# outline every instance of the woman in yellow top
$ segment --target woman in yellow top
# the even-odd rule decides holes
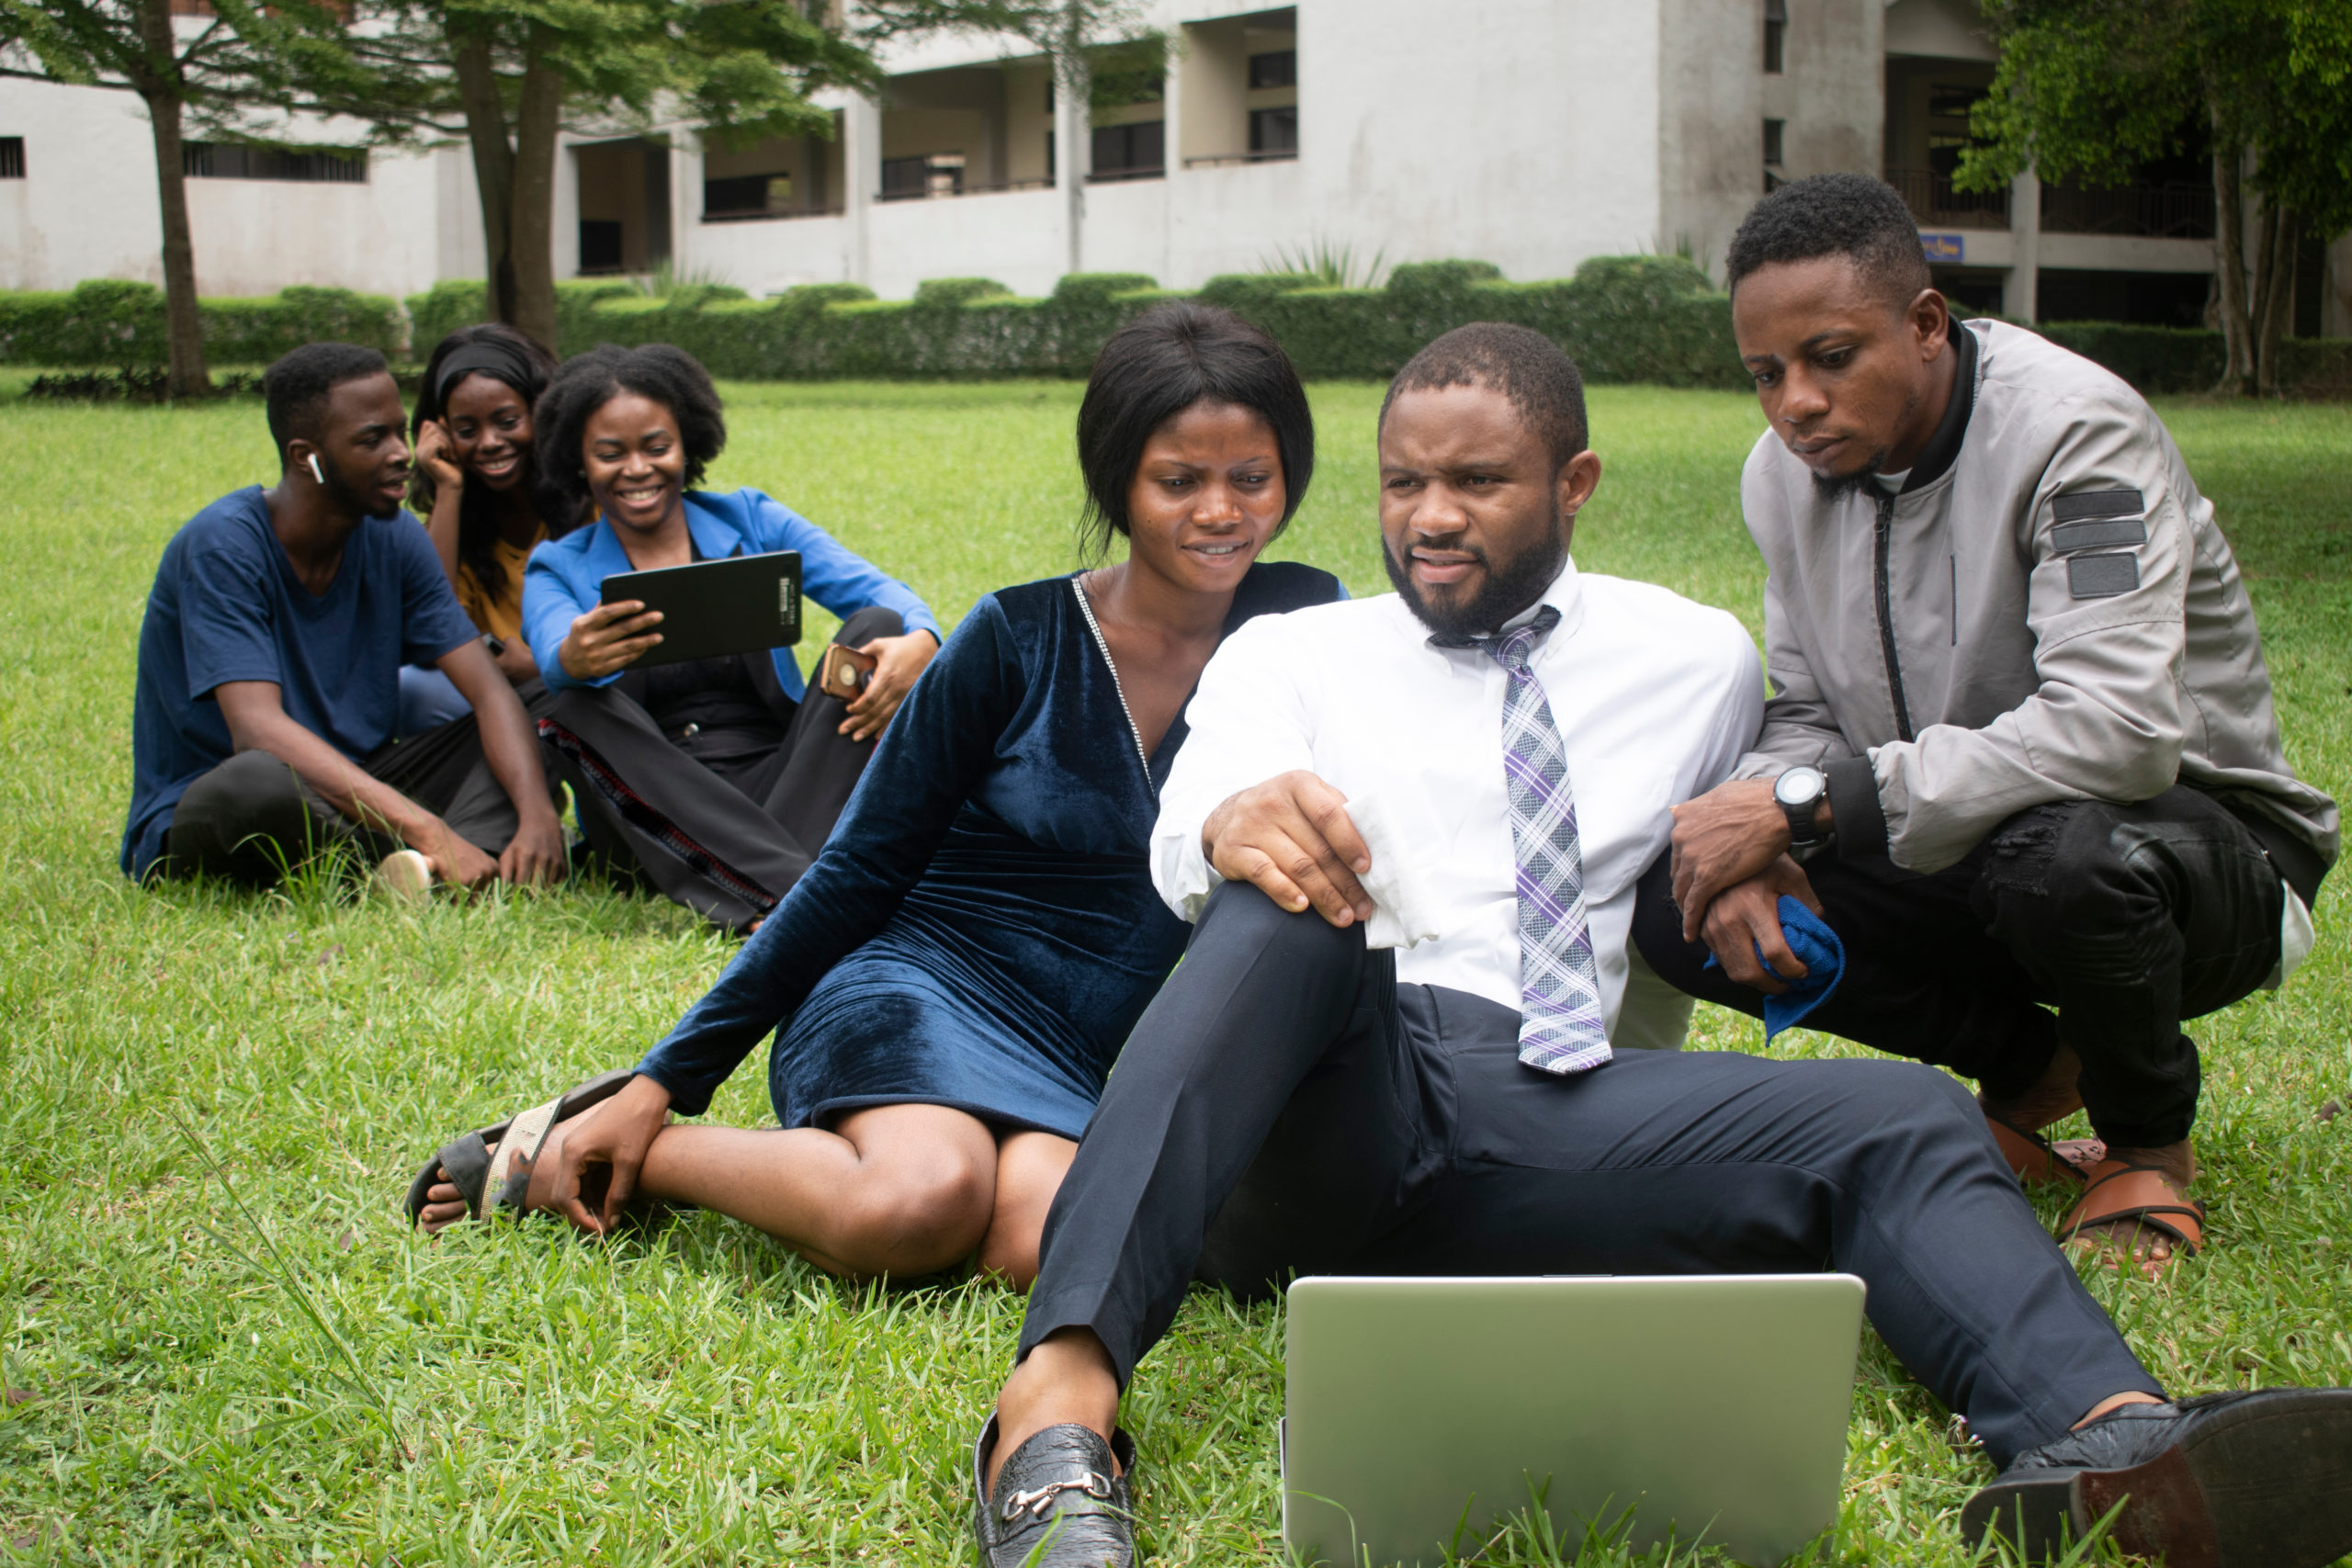
[[[539,671],[520,622],[524,566],[536,545],[566,530],[571,519],[543,520],[535,497],[533,408],[558,367],[553,355],[512,327],[492,323],[458,329],[439,342],[427,363],[412,427],[415,459],[411,502],[425,524],[452,589],[511,682],[535,690]],[[401,733],[413,734],[468,712],[464,700],[437,671],[407,668],[401,674]]]

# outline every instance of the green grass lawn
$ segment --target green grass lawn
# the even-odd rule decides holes
[[[202,502],[266,474],[269,448],[255,401],[193,409],[71,408],[8,400],[0,421],[0,1554],[76,1563],[944,1563],[967,1559],[966,1447],[1008,1359],[1019,1302],[963,1281],[890,1291],[843,1288],[741,1226],[703,1214],[587,1247],[548,1222],[418,1243],[395,1208],[413,1167],[443,1140],[639,1054],[713,977],[730,948],[671,906],[582,891],[401,911],[321,884],[266,897],[128,887],[114,870],[130,771],[129,714],[141,604],[163,542]],[[2351,976],[2330,886],[2316,953],[2290,987],[2202,1024],[2208,1090],[2200,1133],[2212,1249],[2160,1286],[2093,1280],[2144,1359],[2177,1389],[2351,1380],[2352,1123],[2322,1109],[2347,1094]],[[986,590],[1073,565],[1072,386],[731,388],[734,440],[711,481],[771,490],[915,586],[951,621]],[[2352,410],[2177,404],[2165,412],[2239,548],[2264,626],[2294,765],[2341,796],[2352,784]],[[1282,1401],[1280,1315],[1199,1293],[1140,1376],[1125,1416],[1147,1455],[1139,1483],[1149,1557],[1160,1563],[1267,1561],[1278,1553],[1272,1425]],[[1736,475],[1761,422],[1752,401],[1727,395],[1608,388],[1594,394],[1593,429],[1608,471],[1577,537],[1585,568],[1648,578],[1734,610],[1757,629],[1760,571],[1737,519]],[[1856,1563],[1963,1562],[1951,1520],[1990,1468],[1947,1445],[1945,1415],[1871,1340],[1854,1401],[1843,1517],[1824,1557]],[[1324,451],[1311,498],[1275,551],[1333,568],[1361,594],[1385,590],[1373,526],[1374,388],[1317,388]],[[762,1071],[728,1085],[713,1114],[746,1125],[768,1117]],[[1702,1043],[1760,1051],[1755,1024],[1702,1012]],[[1494,1561],[1555,1561],[1522,1540]]]

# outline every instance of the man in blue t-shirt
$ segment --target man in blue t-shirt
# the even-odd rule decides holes
[[[350,344],[315,344],[292,351],[265,377],[268,427],[282,460],[278,485],[237,491],[199,512],[167,545],[144,613],[134,709],[134,785],[120,861],[130,876],[209,874],[266,885],[322,850],[344,843],[379,862],[390,885],[417,892],[434,879],[462,886],[551,883],[564,874],[564,843],[531,721],[450,591],[426,533],[400,505],[412,467],[399,391],[380,354]],[[398,671],[407,662],[435,664],[473,706],[471,715],[412,738],[397,737]]]

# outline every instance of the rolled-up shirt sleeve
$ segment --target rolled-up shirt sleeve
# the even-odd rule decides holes
[[[1193,921],[1221,877],[1209,863],[1201,844],[1202,826],[1214,811],[1235,794],[1288,772],[1313,768],[1312,694],[1302,684],[1313,681],[1312,663],[1295,647],[1304,617],[1263,616],[1233,632],[1205,667],[1185,716],[1191,731],[1163,788],[1151,843],[1152,878],[1164,902],[1180,919]]]

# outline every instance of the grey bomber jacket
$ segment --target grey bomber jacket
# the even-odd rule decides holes
[[[2140,395],[2107,370],[2021,328],[1980,319],[1954,328],[1959,376],[1948,412],[1897,496],[1873,485],[1834,502],[1819,495],[1810,473],[1769,429],[1749,454],[1741,481],[1746,523],[1766,563],[1766,657],[1771,689],[1761,734],[1736,774],[1761,778],[1803,762],[1826,771],[1840,857],[1888,856],[1900,867],[1928,873],[1954,864],[2012,813],[2066,798],[2136,803],[2181,782],[2216,797],[2248,825],[2308,907],[2339,849],[2339,815],[2333,800],[2295,777],[2285,760],[2257,627],[2233,553],[2165,428]]]

